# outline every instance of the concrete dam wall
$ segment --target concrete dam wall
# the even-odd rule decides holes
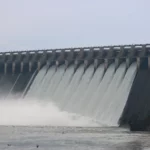
[[[0,86],[0,95],[1,101],[9,99],[38,99],[39,101],[52,102],[56,104],[61,111],[65,111],[89,117],[97,121],[105,126],[129,126],[131,130],[148,130],[150,123],[150,104],[149,100],[150,96],[149,92],[150,82],[150,56],[149,58],[150,50],[150,44],[145,44],[143,45],[127,45],[115,46],[93,47],[88,47],[44,50],[26,51],[2,52],[0,54]]]

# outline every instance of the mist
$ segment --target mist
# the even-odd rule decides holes
[[[6,125],[25,126],[29,125],[32,126],[87,126],[85,127],[94,126],[100,126],[100,125],[89,118],[66,112],[64,112],[60,111],[58,107],[52,103],[43,103],[36,100],[24,101],[18,100],[20,101],[12,100],[4,100],[6,101],[1,101],[0,108],[0,125]]]

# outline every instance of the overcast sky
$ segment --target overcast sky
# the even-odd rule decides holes
[[[35,49],[54,48],[88,46],[93,46],[119,44],[149,43],[150,43],[150,0],[0,0],[0,51],[17,50]]]

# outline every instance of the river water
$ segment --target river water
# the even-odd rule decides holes
[[[126,129],[115,127],[114,128],[108,127],[64,127],[36,126],[0,126],[0,150],[32,150],[36,149],[43,150],[92,150],[90,149],[97,150],[146,150],[150,149],[150,138],[149,133],[145,132],[131,132]]]

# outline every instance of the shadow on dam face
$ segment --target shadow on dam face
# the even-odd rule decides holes
[[[130,130],[135,131],[142,131],[149,130],[150,122],[150,70],[148,70],[146,64],[149,64],[144,62],[141,66],[141,67],[138,71],[133,83],[128,99],[125,107],[121,117],[119,121],[121,127],[122,126],[126,126],[126,125],[130,127]]]
[[[18,73],[16,74],[6,74],[8,75],[1,74],[0,77],[0,85],[3,85],[1,86],[0,87],[0,99],[6,99],[13,98],[13,99],[18,97],[19,98],[22,94],[27,86],[27,85],[29,82],[30,78],[31,78],[33,73],[27,73],[21,74],[23,73]]]

